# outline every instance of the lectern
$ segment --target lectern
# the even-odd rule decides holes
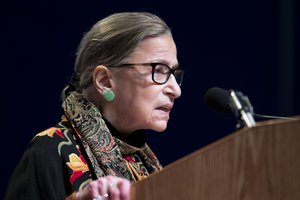
[[[165,167],[162,171],[152,174],[147,178],[137,183],[133,184],[131,192],[131,200],[240,200],[300,200],[300,119],[295,120],[272,120],[257,123],[254,127],[241,129],[215,142],[184,157]]]

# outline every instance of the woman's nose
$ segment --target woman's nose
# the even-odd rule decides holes
[[[176,80],[175,76],[172,74],[171,74],[169,79],[166,84],[167,84],[166,91],[167,94],[172,96],[173,98],[177,98],[181,96],[181,89],[177,81]]]

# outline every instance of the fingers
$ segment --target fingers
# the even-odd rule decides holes
[[[95,200],[129,200],[130,196],[130,182],[127,180],[122,178],[111,176],[107,176],[98,179],[89,183],[85,188],[85,189],[77,193],[76,199],[79,200],[86,200],[90,199]]]
[[[108,193],[111,200],[120,200],[120,193],[121,193],[116,184],[117,183],[112,182],[110,183],[109,184],[108,189]]]
[[[108,183],[108,193],[111,200],[129,200],[130,194],[130,183],[128,180],[117,177],[109,176],[107,177]]]
[[[130,181],[126,180],[122,180],[124,181],[119,182],[118,187],[119,185],[120,195],[121,199],[124,200],[129,200],[130,198],[130,188],[131,184]]]
[[[78,192],[77,192],[76,196],[76,200],[88,200],[95,199],[100,195],[99,192],[98,181],[93,181],[91,182],[82,190]]]
[[[92,199],[94,200],[108,200],[105,198],[108,198],[108,194],[106,194],[103,196],[97,195],[97,196]]]
[[[101,196],[105,196],[107,194],[108,188],[108,182],[106,178],[101,178],[97,180],[96,179],[97,185],[98,194]]]

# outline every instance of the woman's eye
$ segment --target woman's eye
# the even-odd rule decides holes
[[[155,69],[155,73],[166,74],[168,73],[168,71],[167,67],[163,66],[157,66]]]

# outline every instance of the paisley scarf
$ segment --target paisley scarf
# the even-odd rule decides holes
[[[138,148],[130,145],[115,137],[111,134],[99,110],[95,105],[84,98],[82,94],[73,91],[65,100],[62,105],[67,118],[71,123],[73,128],[80,139],[91,162],[97,177],[102,177],[108,175],[123,177],[133,182],[137,180],[132,171],[133,168],[125,158],[129,155],[139,155],[149,173],[161,170],[162,167],[155,155],[145,142],[142,147]]]

